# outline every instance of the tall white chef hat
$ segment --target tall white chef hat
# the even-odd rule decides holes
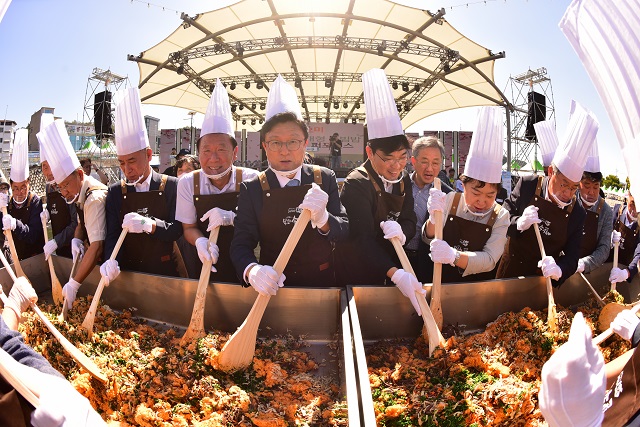
[[[228,94],[225,88],[218,78],[216,84],[208,105],[202,127],[200,137],[214,133],[227,134],[235,138],[232,122],[233,123]]]
[[[117,91],[114,95],[115,113],[115,139],[117,155],[127,155],[150,147],[147,134],[144,120],[142,115],[139,91],[137,87],[130,88]]]
[[[599,153],[596,139],[594,141],[586,161],[584,171],[592,173],[600,172]],[[570,118],[578,108],[582,108],[578,102],[572,99],[570,105]]]
[[[15,132],[14,139],[14,144],[11,159],[10,179],[15,182],[21,182],[25,181],[29,178],[28,155],[28,130],[24,128]]]
[[[80,167],[80,163],[74,151],[64,124],[63,120],[57,119],[37,134],[40,143],[45,149],[47,159],[55,180],[59,184],[76,170]]]
[[[301,110],[296,93],[294,88],[290,85],[279,75],[274,82],[269,91],[267,99],[265,119],[268,120],[275,115],[279,113],[288,112],[295,114],[298,119],[302,121],[302,115]]]
[[[40,121],[40,132],[49,125],[55,121],[53,113],[42,113]],[[36,136],[39,142],[40,158],[40,164],[47,160],[45,148],[44,148],[42,143],[39,138],[39,133],[37,133]]]
[[[559,145],[559,142],[556,130],[555,121],[551,120],[544,120],[546,121],[541,121],[534,124],[535,133],[540,146],[540,148],[543,166],[547,167],[551,165],[555,153]]]
[[[362,75],[362,79],[368,136],[369,140],[400,135],[404,135],[401,121],[397,109],[395,100],[384,70],[375,68],[368,71]]]
[[[566,130],[565,137],[563,142],[554,155],[553,162],[564,175],[570,180],[574,182],[580,182],[588,156],[595,141],[599,125],[594,115],[578,104],[574,112],[571,116]]]
[[[480,107],[476,127],[473,133],[470,148],[465,165],[464,175],[488,183],[500,183],[502,179],[502,162],[503,154],[502,150],[504,138],[504,127],[502,119],[502,113],[500,107]]]

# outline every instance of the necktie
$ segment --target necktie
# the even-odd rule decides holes
[[[289,187],[299,186],[300,182],[299,180],[294,178],[295,179],[292,179],[284,186]]]

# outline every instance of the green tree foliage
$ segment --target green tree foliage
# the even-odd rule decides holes
[[[603,183],[602,184],[604,187],[620,189],[623,188],[623,184],[620,181],[619,177],[615,175],[610,174],[603,179]]]

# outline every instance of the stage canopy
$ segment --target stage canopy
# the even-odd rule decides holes
[[[405,128],[423,118],[442,111],[478,105],[508,105],[506,99],[494,82],[494,60],[504,57],[504,52],[495,53],[465,37],[444,19],[444,8],[434,13],[404,6],[385,0],[327,0],[310,2],[287,0],[244,0],[230,6],[191,17],[183,13],[181,25],[163,41],[138,55],[129,55],[128,59],[139,64],[141,97],[144,103],[173,106],[204,113],[216,78],[220,78],[227,87],[238,128],[257,129],[263,118],[268,89],[279,73],[296,87],[304,116],[311,122],[365,122],[361,80],[362,73],[372,68],[383,68],[388,75]]]

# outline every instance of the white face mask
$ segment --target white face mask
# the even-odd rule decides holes
[[[28,192],[27,194],[23,200],[21,201],[19,201],[14,198],[14,202],[19,205],[23,203],[27,200],[28,196]]]
[[[72,200],[68,201],[63,195],[63,198],[68,205],[70,205],[74,203],[78,198],[79,197],[79,193],[77,193]]]
[[[295,176],[302,167],[302,165],[292,170],[288,171],[281,171],[275,170],[269,163],[269,169],[271,169],[275,174],[284,178],[288,178],[292,175]]]
[[[465,211],[474,216],[480,218],[485,216],[494,210],[495,205],[495,201],[492,206],[486,211],[482,212],[476,212],[472,211],[469,207],[465,205]]]
[[[134,186],[137,184],[141,183],[144,179],[144,174],[137,179],[138,180],[131,182],[127,181],[124,183],[128,186]]]
[[[205,173],[204,170],[205,169],[202,169],[202,173],[208,178],[215,181],[220,179],[227,175],[232,169],[232,165],[230,165],[228,169],[219,174],[215,175],[210,175]]]
[[[627,215],[628,217],[632,222],[637,220],[637,216],[638,215],[634,216],[631,215],[629,210],[627,208]]]
[[[586,200],[580,194],[580,198],[583,204],[584,205],[590,208],[590,207],[594,206],[596,202],[590,202]]]
[[[383,175],[378,175],[385,185],[390,185],[398,183],[403,179],[402,172],[397,180],[389,180],[382,176]]]
[[[51,181],[46,181],[46,184],[55,188],[57,188],[56,182],[55,179]]]
[[[549,194],[553,200],[559,207],[563,209],[571,204],[571,202],[566,202],[568,203],[563,202],[556,196],[550,191],[549,190]]]

